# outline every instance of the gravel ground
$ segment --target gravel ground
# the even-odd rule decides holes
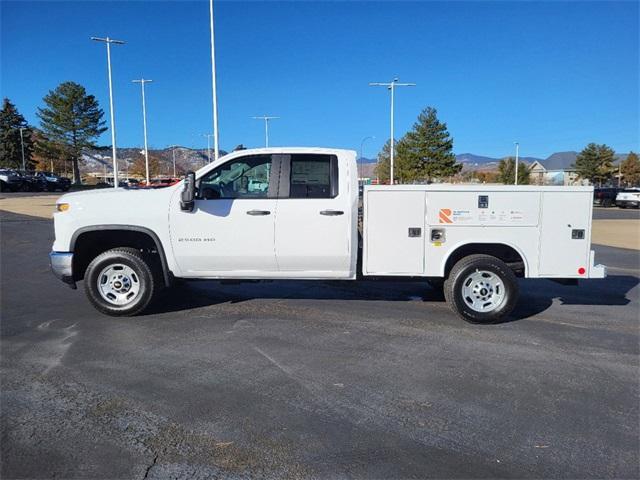
[[[639,474],[639,293],[640,259],[637,251],[596,246],[596,260],[611,266],[610,277],[572,288],[541,280],[523,281],[521,302],[510,322],[489,326],[468,325],[453,315],[436,292],[417,282],[278,282],[232,285],[209,282],[188,283],[167,292],[149,314],[131,319],[113,319],[94,312],[80,290],[72,291],[50,275],[47,256],[53,238],[51,220],[3,213],[1,245],[2,321],[0,325],[1,363],[1,478],[489,478],[637,478]]]

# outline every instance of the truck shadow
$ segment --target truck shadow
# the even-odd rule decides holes
[[[577,286],[569,286],[561,285],[549,280],[539,279],[521,280],[521,296],[518,305],[510,317],[506,322],[529,318],[548,309],[555,300],[561,305],[600,306],[623,306],[640,299],[637,291],[634,298],[629,296],[630,292],[640,283],[640,278],[630,275],[610,275],[606,278],[583,281]]]
[[[148,310],[146,314],[158,314],[180,311],[226,303],[239,303],[255,299],[346,300],[362,301],[363,300],[405,303],[428,302],[444,302],[443,292],[432,289],[422,281],[395,281],[273,281],[231,284],[218,281],[181,282],[173,288],[163,292],[160,299]],[[556,301],[563,305],[604,306],[623,306],[639,299],[637,291],[630,299],[629,294],[640,282],[638,277],[630,275],[610,275],[607,279],[583,281],[580,286],[564,286],[548,280],[538,279],[520,280],[521,296],[518,305],[512,314],[504,323],[530,318],[548,309]]]

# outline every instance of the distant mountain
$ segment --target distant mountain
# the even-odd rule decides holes
[[[373,164],[377,163],[377,158],[372,158],[374,159],[363,157],[361,157],[357,160],[359,164]]]
[[[179,174],[189,170],[196,170],[209,162],[207,149],[193,149],[179,146],[175,148],[176,169]],[[101,173],[106,170],[111,171],[111,151],[109,147],[101,147],[96,149],[91,149],[84,152],[81,173]],[[569,168],[575,163],[578,153],[574,151],[555,152],[545,159],[533,157],[520,157],[521,161],[531,164],[536,161],[540,162],[547,170],[560,170]],[[469,153],[456,154],[457,162],[462,163],[465,170],[496,170],[501,159]],[[149,149],[149,155],[159,159],[162,172],[171,175],[173,170],[173,148]],[[121,164],[120,169],[124,168],[138,157],[143,150],[140,148],[117,148],[118,159]],[[377,158],[369,158],[363,157],[358,159],[360,176],[373,177]],[[616,154],[617,159],[615,164],[625,159],[628,154]],[[221,151],[220,155],[224,155],[228,152]]]
[[[112,167],[112,155],[110,147],[99,148],[86,150],[83,154],[83,161],[80,169],[83,174],[92,173],[102,173],[106,170],[109,174]],[[195,170],[205,165],[209,162],[208,153],[207,149],[192,149],[179,146],[175,148],[176,172],[180,174],[190,170]],[[158,159],[160,164],[160,171],[164,174],[173,175],[173,156],[174,152],[172,148],[166,148],[164,149],[149,149],[149,156]],[[117,156],[119,164],[119,168],[126,171],[127,167],[137,159],[144,150],[140,148],[117,148]],[[228,152],[220,151],[220,155],[224,155]]]

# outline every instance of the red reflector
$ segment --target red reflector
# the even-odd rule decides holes
[[[583,275],[586,273],[586,269],[584,267],[580,267],[578,270],[578,274]]]

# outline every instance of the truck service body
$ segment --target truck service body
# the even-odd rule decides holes
[[[143,311],[159,288],[170,285],[174,279],[332,279],[353,280],[359,277],[416,277],[444,287],[445,296],[455,311],[467,321],[488,322],[502,318],[513,309],[519,292],[515,277],[571,280],[606,277],[606,267],[595,264],[590,244],[593,187],[576,187],[421,185],[365,186],[362,201],[362,232],[358,230],[359,202],[356,156],[354,151],[318,148],[273,148],[236,151],[193,173],[177,185],[155,190],[109,189],[68,194],[59,198],[55,220],[55,240],[50,258],[54,274],[73,287],[83,278],[88,297],[98,310],[111,315],[132,315]]]

